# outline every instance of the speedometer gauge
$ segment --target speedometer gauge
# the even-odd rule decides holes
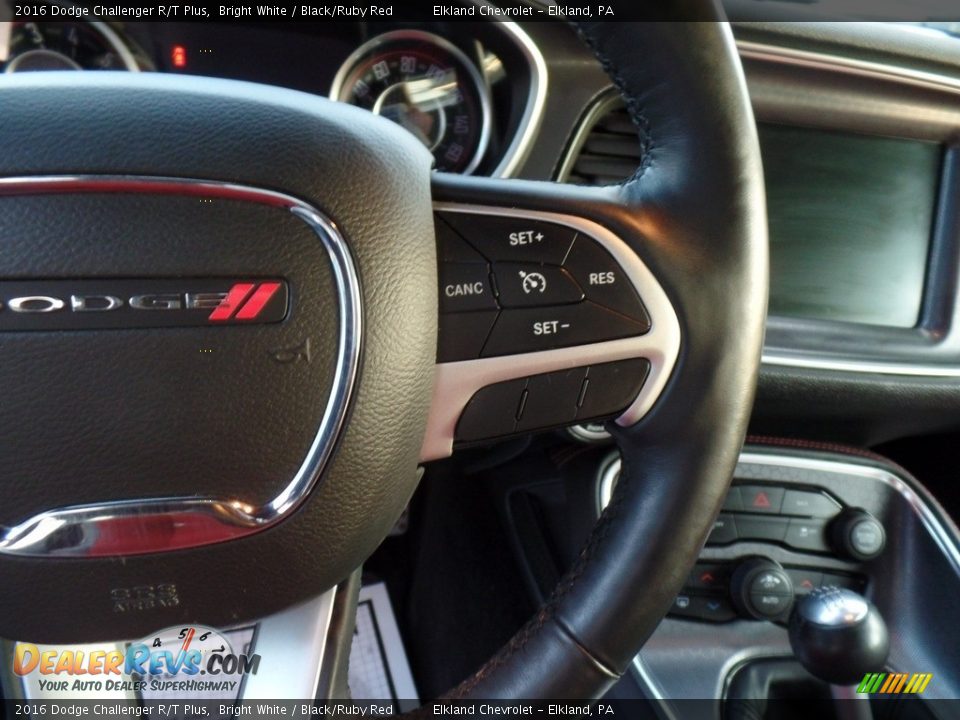
[[[479,165],[489,141],[491,116],[487,86],[479,72],[462,51],[441,37],[426,32],[402,30],[383,34],[365,43],[350,56],[336,75],[330,97],[370,110],[400,125],[416,136],[433,153],[438,170],[469,174]]]

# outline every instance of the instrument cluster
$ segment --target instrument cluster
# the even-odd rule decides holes
[[[0,23],[0,71],[8,73],[53,70],[69,71],[90,70],[152,71],[237,79],[297,89],[361,107],[400,125],[420,140],[434,155],[436,170],[466,174],[498,174],[507,153],[528,111],[514,83],[529,82],[530,68],[519,62],[515,70],[502,57],[515,60],[520,54],[496,23],[432,24],[429,29],[384,23],[333,22],[280,25],[249,22],[197,23],[106,22],[87,16],[60,22],[37,20]]]

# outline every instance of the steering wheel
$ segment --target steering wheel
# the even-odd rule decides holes
[[[317,596],[349,578],[389,532],[416,488],[420,461],[450,452],[452,427],[470,395],[453,391],[465,376],[477,383],[643,355],[651,364],[644,403],[611,425],[624,459],[621,478],[578,561],[537,615],[488,663],[451,694],[463,698],[598,697],[620,676],[669,608],[714,522],[744,437],[758,373],[767,291],[765,204],[755,125],[731,33],[710,1],[682,3],[700,23],[582,23],[578,28],[622,93],[643,145],[643,164],[624,185],[601,188],[431,174],[431,155],[407,133],[370,113],[296,92],[231,81],[130,73],[35,73],[4,76],[0,168],[0,388],[0,638],[67,644],[144,636],[158,628],[196,621],[218,628],[266,616]],[[438,310],[435,204],[485,216],[554,218],[606,239],[651,311],[646,344],[617,339],[437,365]]]

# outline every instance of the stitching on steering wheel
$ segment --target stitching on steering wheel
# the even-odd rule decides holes
[[[582,23],[570,22],[571,27],[576,31],[581,40],[596,56],[604,70],[611,78],[626,106],[631,120],[638,130],[641,153],[641,161],[636,171],[619,185],[626,185],[640,179],[653,164],[653,157],[652,153],[655,147],[655,143],[651,132],[650,123],[640,106],[639,100],[629,91],[627,82],[623,77],[618,67],[600,47],[597,39],[593,37]]]
[[[445,696],[452,699],[462,698],[470,694],[479,683],[526,646],[527,642],[542,628],[547,621],[555,617],[558,604],[576,585],[597,550],[608,536],[610,527],[618,515],[625,494],[623,487],[627,485],[629,473],[622,473],[625,483],[619,483],[610,502],[601,514],[587,542],[581,551],[575,564],[560,582],[544,605],[510,640],[499,652],[472,675]],[[650,123],[640,106],[639,100],[630,92],[628,85],[616,65],[599,46],[596,40],[581,23],[570,23],[584,44],[594,53],[606,73],[610,76],[621,95],[633,123],[638,130],[641,153],[641,163],[631,177],[619,184],[627,185],[640,179],[653,164],[652,152],[655,146],[650,127]],[[594,655],[564,623],[557,622],[558,628],[591,660],[600,668],[615,676],[621,676]]]

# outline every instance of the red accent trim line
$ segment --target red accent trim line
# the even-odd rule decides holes
[[[239,283],[232,286],[226,296],[212,312],[208,319],[213,322],[221,322],[229,320],[233,315],[241,306],[256,286],[252,283]]]
[[[282,285],[275,282],[261,284],[246,303],[242,306],[236,314],[234,319],[239,320],[248,320],[255,319]]]

